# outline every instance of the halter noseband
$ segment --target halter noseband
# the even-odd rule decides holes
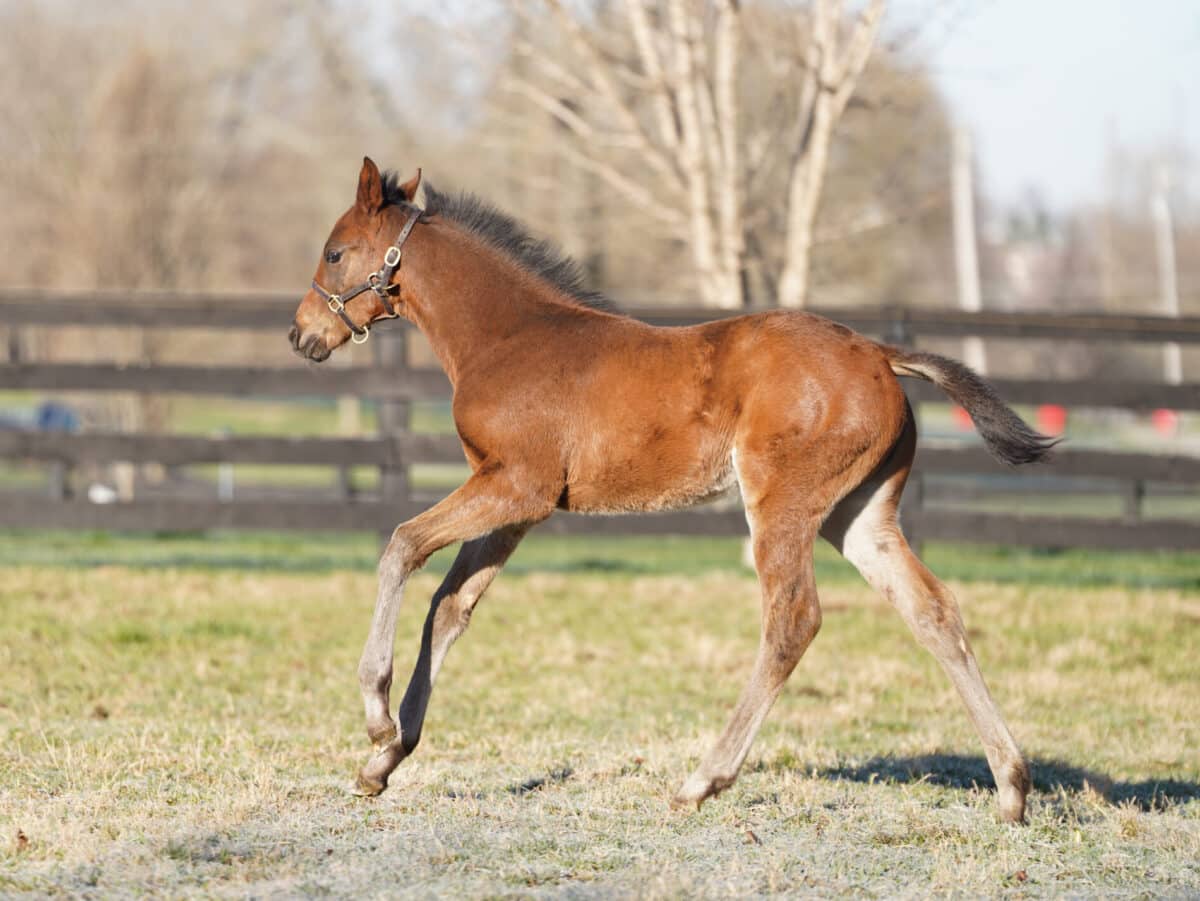
[[[356,325],[345,310],[345,305],[352,299],[369,290],[376,295],[386,310],[389,318],[395,318],[399,315],[389,300],[390,280],[400,264],[403,244],[424,212],[416,207],[410,207],[410,213],[396,240],[386,249],[383,265],[377,270],[370,273],[365,281],[342,293],[329,293],[315,279],[311,282],[313,290],[325,300],[330,311],[338,315],[350,330],[352,343],[363,344],[368,340],[370,323],[365,323],[361,326]]]

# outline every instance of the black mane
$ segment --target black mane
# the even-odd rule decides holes
[[[550,241],[535,237],[517,220],[476,195],[464,191],[452,194],[440,192],[429,183],[424,182],[425,214],[439,215],[453,222],[507,256],[523,268],[547,281],[574,301],[584,306],[609,312],[618,312],[615,304],[603,295],[587,288],[582,267]],[[408,202],[400,187],[398,174],[391,171],[384,173],[382,181],[385,205],[402,205]]]

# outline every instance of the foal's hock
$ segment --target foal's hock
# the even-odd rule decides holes
[[[373,322],[401,315],[423,331],[452,384],[454,421],[472,474],[462,486],[428,510],[396,528],[380,562],[377,602],[358,672],[374,754],[357,777],[360,794],[379,794],[396,767],[417,745],[434,682],[450,645],[466,628],[472,610],[526,532],[557,509],[601,513],[662,510],[697,503],[738,484],[744,501],[762,593],[762,638],[752,674],[721,737],[675,796],[675,804],[698,804],[732,784],[772,703],[821,624],[811,551],[818,534],[830,542],[890,601],[954,683],[986,750],[1005,820],[1022,820],[1029,783],[1028,768],[983,681],[952,594],[914,555],[897,525],[897,505],[912,464],[916,441],[915,420],[896,376],[927,378],[968,410],[992,454],[1012,465],[1044,459],[1053,442],[1031,430],[973,371],[947,358],[880,345],[824,318],[798,312],[766,312],[682,328],[657,328],[620,315],[601,297],[585,290],[577,267],[506,215],[471,196],[442,194],[426,184],[424,210],[413,205],[421,174],[404,184],[364,159],[355,204],[336,222],[289,336],[297,353],[319,362],[348,340],[366,341]],[[432,601],[414,671],[394,720],[389,703],[396,619],[405,581],[436,551],[458,541],[463,547]]]

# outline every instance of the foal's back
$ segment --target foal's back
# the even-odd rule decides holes
[[[605,512],[666,509],[703,501],[733,485],[738,455],[743,461],[773,458],[789,465],[817,440],[837,436],[837,445],[870,457],[868,472],[899,435],[904,416],[904,396],[880,346],[824,318],[798,312],[776,311],[679,328],[663,328],[609,316],[586,316],[573,328],[558,332],[557,353],[571,364],[547,387],[555,401],[550,412],[568,487],[559,505],[572,511]],[[541,372],[555,370],[543,362]]]

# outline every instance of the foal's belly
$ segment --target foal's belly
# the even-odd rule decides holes
[[[592,513],[650,512],[682,508],[706,502],[723,494],[738,483],[729,449],[714,453],[693,453],[681,455],[647,453],[636,459],[616,451],[571,474],[560,506],[570,511]]]

